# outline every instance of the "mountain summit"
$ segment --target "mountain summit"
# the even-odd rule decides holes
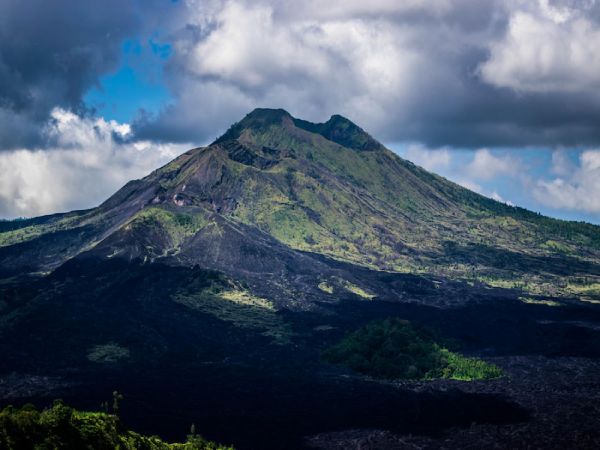
[[[357,150],[382,150],[384,147],[358,126],[346,118],[340,115],[333,115],[327,122],[315,124],[304,120],[294,118],[286,111],[282,109],[272,109],[258,108],[251,112],[243,119],[234,125],[221,137],[214,142],[217,143],[233,139],[239,139],[243,131],[247,129],[257,131],[273,125],[282,125],[293,126],[322,136],[328,140],[349,148]]]

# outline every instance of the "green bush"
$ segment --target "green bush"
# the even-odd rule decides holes
[[[447,378],[461,380],[476,380],[500,377],[502,373],[498,367],[475,358],[466,358],[443,347],[434,340],[435,336],[428,330],[412,326],[408,321],[395,318],[388,319],[372,322],[347,336],[338,343],[323,352],[323,358],[329,362],[347,367],[359,373],[385,379],[418,379],[423,380],[439,378]]]
[[[231,448],[208,441],[194,434],[184,443],[169,444],[156,437],[148,437],[121,428],[119,418],[114,415],[96,412],[82,412],[69,407],[60,402],[55,402],[52,408],[40,412],[34,406],[28,405],[18,409],[9,406],[0,412],[0,448],[7,450],[121,450],[226,450]]]
[[[467,381],[477,380],[481,380],[497,378],[502,376],[502,370],[498,367],[476,358],[467,358],[442,348],[442,352],[446,353],[446,360],[448,364],[443,370],[443,377],[448,378]]]

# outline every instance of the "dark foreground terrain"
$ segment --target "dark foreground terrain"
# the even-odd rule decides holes
[[[289,328],[289,341],[284,343],[171,302],[158,302],[168,291],[163,278],[190,276],[168,268],[131,265],[117,267],[126,280],[99,309],[90,289],[86,301],[76,300],[63,285],[61,297],[75,313],[70,320],[58,299],[26,323],[37,330],[38,340],[22,339],[22,333],[7,337],[0,346],[4,354],[11,357],[3,360],[0,390],[3,405],[31,402],[41,407],[58,397],[81,409],[98,410],[115,389],[123,393],[122,420],[131,429],[146,434],[158,434],[169,441],[183,440],[192,422],[204,437],[242,449],[327,448],[596,448],[600,442],[598,422],[600,388],[600,307],[561,300],[558,306],[523,303],[515,291],[478,287],[455,287],[456,292],[468,292],[470,300],[458,306],[440,308],[435,302],[443,300],[443,293],[429,294],[426,304],[371,301],[350,296],[335,304],[322,304],[318,312],[282,312],[277,314]],[[506,376],[496,380],[466,382],[443,380],[424,382],[384,382],[366,378],[322,362],[319,353],[346,333],[372,320],[389,316],[400,317],[430,328],[455,341],[463,353],[481,357],[503,368]],[[73,364],[89,342],[110,341],[128,344],[130,359],[101,363]],[[389,283],[402,282],[414,291],[416,301],[427,279],[395,273]],[[99,281],[86,271],[67,275],[80,288],[84,280],[99,289]],[[19,291],[48,290],[48,278],[12,289]],[[64,331],[62,340],[52,325],[55,320]],[[139,281],[145,272],[164,274]],[[111,323],[109,332],[98,324]],[[126,288],[130,283],[138,294]]]

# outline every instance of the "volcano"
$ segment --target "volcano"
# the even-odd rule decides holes
[[[359,379],[344,379],[318,357],[324,347],[369,320],[396,315],[433,327],[461,344],[467,353],[494,358],[510,372],[516,356],[581,358],[595,370],[600,347],[600,227],[588,224],[556,220],[479,195],[400,158],[351,121],[337,114],[322,124],[298,119],[281,109],[255,109],[207,147],[194,148],[140,180],[131,181],[101,205],[88,210],[0,223],[0,373],[47,380],[42,391],[31,388],[18,397],[13,389],[3,397],[38,399],[58,393],[86,407],[117,386],[135,398],[129,420],[149,430],[147,411],[164,410],[166,416],[202,417],[210,436],[246,449],[303,446],[312,435],[314,445],[334,445],[321,433],[350,429],[384,429],[385,448],[392,448],[393,433],[435,432],[476,422],[496,424],[527,420],[522,399],[469,392],[409,394]],[[413,418],[410,408],[400,414],[405,422],[393,418],[392,410],[412,402],[432,414]],[[168,436],[176,435],[168,417],[159,431]],[[271,441],[262,436],[270,423],[277,428]],[[285,397],[296,407],[294,414],[286,412]],[[461,413],[452,410],[453,402],[465,402]],[[349,409],[341,413],[332,406],[338,401]]]

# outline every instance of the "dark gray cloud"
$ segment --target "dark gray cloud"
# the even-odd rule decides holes
[[[409,0],[333,1],[208,0],[166,1],[114,0],[87,2],[28,0],[6,0],[0,3],[0,126],[0,148],[5,149],[45,145],[43,128],[54,106],[88,115],[82,96],[104,74],[116,68],[124,39],[146,37],[160,29],[164,40],[172,43],[172,53],[166,65],[164,81],[174,98],[159,114],[141,113],[133,126],[138,137],[166,142],[208,142],[251,109],[260,106],[284,107],[299,117],[322,121],[337,112],[353,119],[385,141],[418,141],[430,146],[512,146],[535,145],[596,146],[600,141],[600,49],[599,7],[592,1]]]
[[[596,20],[599,8],[591,1],[548,2],[451,0],[398,2],[389,0],[331,2],[237,1],[229,2],[189,2],[185,22],[173,29],[174,54],[167,68],[167,81],[176,101],[156,117],[143,117],[134,126],[139,135],[153,139],[206,142],[254,106],[282,107],[303,118],[322,120],[335,113],[345,114],[385,141],[418,141],[431,146],[451,145],[455,146],[596,145],[600,142],[600,95],[600,29]]]
[[[2,0],[0,4],[0,124],[0,148],[30,147],[42,144],[44,123],[48,120],[50,111],[55,107],[62,107],[85,114],[85,106],[82,102],[83,94],[98,81],[99,76],[116,68],[120,57],[120,48],[124,39],[137,36],[146,24],[139,2],[132,0],[75,1],[68,0]],[[147,4],[152,12],[152,4]]]

